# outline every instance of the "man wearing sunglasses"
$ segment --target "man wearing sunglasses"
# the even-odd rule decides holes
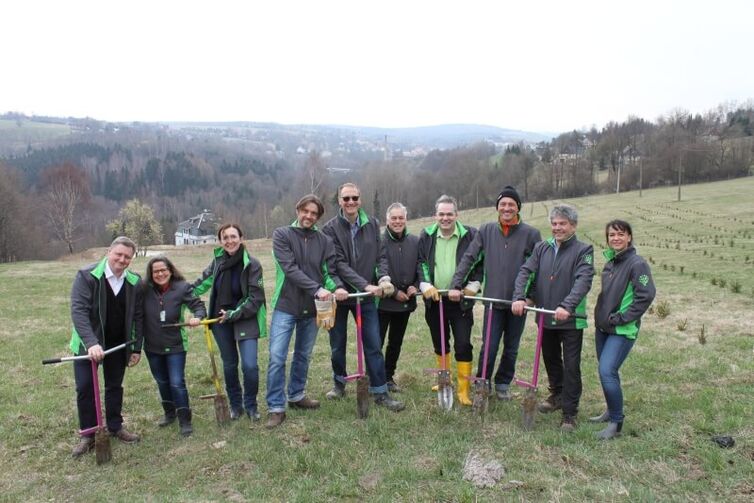
[[[332,239],[336,250],[337,273],[350,293],[369,292],[375,297],[389,296],[393,294],[394,288],[387,273],[388,268],[386,255],[381,242],[379,222],[361,209],[360,190],[356,184],[346,182],[338,189],[338,201],[340,208],[337,215],[324,225],[323,232]],[[374,396],[376,404],[394,411],[401,411],[405,404],[390,397],[388,391],[381,345],[377,307],[375,302],[370,300],[362,303],[362,334],[365,359],[370,386],[369,390]],[[356,301],[352,299],[337,304],[335,326],[329,331],[334,384],[333,389],[326,395],[328,399],[341,399],[345,394],[347,324],[349,311],[355,315]]]

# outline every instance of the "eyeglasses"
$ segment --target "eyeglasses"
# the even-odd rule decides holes
[[[345,202],[351,202],[351,201],[355,202],[359,201],[360,196],[358,195],[354,195],[356,196],[343,196],[342,199]]]
[[[166,274],[170,272],[169,269],[153,269],[152,273],[156,275],[159,274]]]

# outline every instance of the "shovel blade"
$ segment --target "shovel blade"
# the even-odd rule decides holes
[[[441,409],[445,411],[451,411],[453,407],[454,403],[454,395],[452,386],[440,384],[438,388],[437,399],[438,397],[438,404]]]
[[[367,419],[369,412],[369,402],[370,398],[369,393],[369,385],[367,377],[363,376],[357,380],[356,387],[357,411],[357,418],[362,419]]]
[[[536,412],[537,400],[536,389],[532,388],[527,388],[522,403],[522,425],[524,430],[531,431],[534,427]]]
[[[483,418],[488,409],[489,397],[490,381],[486,379],[477,379],[474,383],[474,392],[472,402],[472,408],[476,414]]]
[[[214,407],[216,420],[219,426],[223,426],[229,424],[231,420],[230,415],[229,406],[226,397],[223,395],[217,395],[217,393],[214,397]]]
[[[101,465],[110,462],[112,458],[110,441],[110,437],[105,428],[99,428],[95,434],[95,450],[96,464]]]
[[[447,411],[452,410],[454,402],[454,395],[451,380],[450,371],[441,369],[437,373],[437,394],[438,404],[441,409]]]

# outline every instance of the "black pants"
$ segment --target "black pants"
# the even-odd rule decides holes
[[[446,354],[450,352],[449,340],[452,329],[454,351],[456,362],[471,362],[473,358],[473,347],[471,343],[471,333],[474,321],[472,309],[462,310],[459,303],[443,300],[445,333],[445,350]],[[436,355],[441,356],[439,303],[431,302],[425,304],[425,319],[429,327]]]
[[[549,380],[549,392],[561,396],[563,414],[569,416],[576,416],[582,391],[582,383],[580,365],[583,336],[583,329],[567,329],[563,330],[543,329],[542,353]]]
[[[379,311],[379,321],[381,344],[383,348],[385,344],[386,334],[388,342],[384,353],[385,357],[385,370],[387,382],[392,380],[396,369],[402,346],[403,340],[411,311],[397,312]]]
[[[122,385],[126,367],[126,352],[122,350],[106,355],[104,361],[99,365],[103,370],[105,396],[104,400],[106,424],[108,431],[117,432],[122,428],[123,419],[121,414],[123,398],[123,389]],[[97,426],[93,384],[92,368],[89,360],[78,360],[73,362],[76,387],[77,404],[80,430]],[[103,385],[102,378],[99,385]]]

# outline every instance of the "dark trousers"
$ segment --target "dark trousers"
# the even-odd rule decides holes
[[[123,389],[122,385],[126,367],[126,351],[117,351],[106,356],[99,366],[103,369],[105,396],[104,401],[106,425],[109,431],[116,432],[122,428],[123,419],[121,414],[123,398]],[[80,429],[87,429],[97,425],[93,383],[92,369],[90,360],[75,360],[74,365],[74,373],[79,423]]]
[[[388,341],[384,356],[385,362],[385,371],[387,381],[392,381],[396,369],[402,346],[403,340],[411,311],[397,312],[379,311],[379,324],[381,344],[384,348],[386,336]]]
[[[526,316],[516,316],[508,309],[493,309],[490,330],[490,340],[487,369],[485,377],[488,378],[492,372],[500,343],[502,338],[503,344],[503,350],[494,380],[495,384],[510,385],[514,376],[517,357],[521,337],[525,324]],[[482,347],[479,358],[477,376],[482,378],[487,332],[488,328],[487,323],[489,307],[485,307],[482,335]]]
[[[456,362],[471,362],[473,358],[473,347],[471,343],[471,332],[474,322],[472,309],[462,310],[459,303],[447,301],[443,301],[444,314],[445,346],[445,354],[450,352],[449,340],[452,329],[454,351]],[[441,356],[439,303],[431,302],[425,304],[425,319],[429,327],[436,355]]]
[[[561,396],[563,415],[568,416],[577,416],[579,402],[582,391],[582,383],[580,365],[583,336],[583,329],[568,329],[562,330],[544,329],[542,344],[542,354],[549,380],[549,392]]]

